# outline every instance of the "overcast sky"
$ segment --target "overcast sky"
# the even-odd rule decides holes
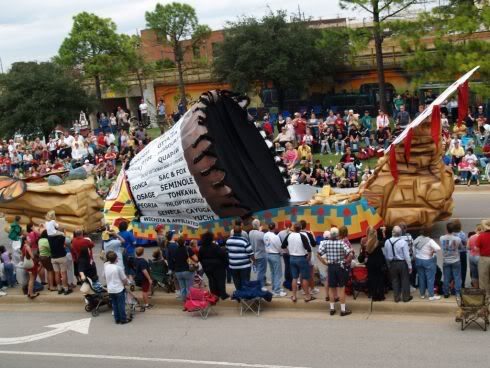
[[[24,61],[33,60],[42,61],[47,60],[56,54],[61,43],[71,29],[73,16],[82,11],[92,12],[102,17],[110,17],[116,22],[119,32],[130,34],[145,28],[144,11],[153,10],[157,2],[164,4],[172,1],[142,0],[0,0],[0,56],[5,71],[14,61]],[[299,3],[303,13],[316,19],[321,18],[333,18],[347,15],[347,12],[341,10],[337,0],[253,0],[184,0],[196,9],[200,22],[208,25],[213,29],[221,29],[225,24],[227,20],[232,20],[241,15],[263,15],[268,11],[267,6],[274,10],[282,9],[297,13]]]

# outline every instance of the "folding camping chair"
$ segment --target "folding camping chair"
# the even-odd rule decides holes
[[[210,312],[214,312],[211,307],[217,304],[218,298],[206,290],[195,288],[191,288],[184,304],[184,311],[192,313],[198,313],[202,319],[207,319]]]
[[[243,283],[242,287],[234,292],[231,299],[238,301],[240,306],[240,316],[247,312],[251,312],[258,316],[259,316],[262,308],[262,300],[264,299],[268,301],[272,300],[272,295],[270,292],[261,290],[261,285],[259,281],[249,281]]]
[[[257,316],[260,316],[261,306],[261,302],[262,298],[260,297],[255,297],[257,298],[249,299],[240,299],[240,316],[243,316],[243,314],[249,311],[253,313]]]
[[[457,314],[456,321],[461,323],[461,330],[465,330],[471,323],[475,324],[485,331],[487,330],[487,326],[490,324],[489,319],[489,302],[487,299],[485,290],[474,288],[463,288],[461,291],[461,297]],[[480,318],[483,322],[479,322]]]

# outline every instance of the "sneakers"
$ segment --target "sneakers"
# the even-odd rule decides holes
[[[425,299],[425,295],[421,295],[420,298],[421,299]]]
[[[8,294],[6,292],[2,291],[0,291],[0,296],[5,296]]]
[[[315,294],[317,294],[321,291],[317,288],[314,288],[309,292],[314,295]]]
[[[0,290],[0,291],[5,292],[6,292],[8,288],[6,287],[8,286],[3,286]]]
[[[430,301],[440,300],[441,298],[442,297],[438,295],[434,295],[434,296],[428,298],[429,302]]]
[[[279,298],[287,296],[287,293],[283,291],[278,292],[280,293],[273,293],[273,298]]]
[[[265,292],[269,291],[268,290],[265,286],[261,288],[261,291]]]
[[[341,317],[346,316],[352,314],[352,311],[348,309],[344,310],[346,311],[341,311],[340,315]]]
[[[64,294],[62,293],[64,292],[63,289],[59,289],[58,291],[58,295]]]
[[[64,295],[68,295],[72,293],[73,292],[72,289],[68,289],[64,291]]]

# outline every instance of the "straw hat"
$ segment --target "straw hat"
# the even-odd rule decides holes
[[[483,229],[483,231],[490,231],[490,218],[482,220],[481,224]]]

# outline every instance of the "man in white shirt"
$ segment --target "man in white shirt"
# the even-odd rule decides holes
[[[273,297],[284,297],[288,294],[281,289],[282,267],[281,255],[282,251],[281,246],[281,241],[279,237],[275,232],[276,224],[273,222],[268,225],[269,230],[264,236],[263,240],[265,245],[265,249],[267,254],[267,261],[269,265],[271,273],[272,285],[272,289]]]
[[[113,133],[111,132],[107,132],[104,138],[104,140],[106,144],[107,147],[111,145],[111,143],[114,143],[116,139]]]
[[[297,280],[301,276],[302,281],[302,288],[305,292],[305,303],[317,299],[311,295],[309,291],[309,280],[311,276],[311,270],[309,264],[311,257],[311,247],[306,236],[300,233],[301,231],[301,224],[297,223],[294,226],[294,232],[287,235],[282,244],[281,249],[287,249],[290,257],[290,268],[292,276],[292,295],[291,300],[296,303],[297,299],[297,287],[298,289]]]
[[[142,99],[140,105],[139,104],[139,108],[141,115],[141,119],[142,121],[146,121],[147,120],[148,112],[148,107],[144,100],[145,99]]]
[[[83,156],[83,154],[80,148],[78,143],[75,143],[73,148],[71,154],[72,159],[78,161],[82,160]]]
[[[116,265],[117,259],[118,257],[115,252],[109,251],[106,255],[107,261],[104,265],[104,273],[107,284],[107,288],[110,297],[115,320],[116,324],[126,324],[132,321],[126,317],[125,304],[125,290],[124,286],[128,284],[128,280],[122,268]]]

